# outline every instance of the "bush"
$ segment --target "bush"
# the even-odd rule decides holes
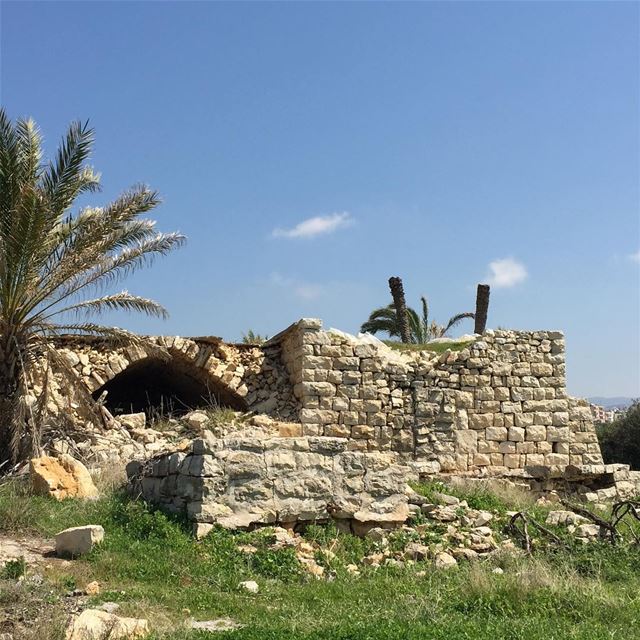
[[[605,463],[620,463],[629,464],[632,469],[640,470],[640,401],[636,400],[623,416],[619,418],[609,425],[599,425],[597,429],[598,438]]]

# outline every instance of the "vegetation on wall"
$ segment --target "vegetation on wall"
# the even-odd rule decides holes
[[[265,343],[269,338],[267,335],[263,335],[256,333],[250,328],[247,332],[242,334],[242,338],[241,340],[243,344],[260,345]]]

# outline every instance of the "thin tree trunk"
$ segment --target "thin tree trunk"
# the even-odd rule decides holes
[[[22,357],[20,342],[12,331],[0,331],[0,466],[0,473],[5,470],[8,464],[13,465],[19,461],[24,453],[23,448],[23,438],[27,432],[27,425],[23,414],[20,410],[20,397],[21,363]]]
[[[398,277],[391,277],[389,280],[389,285],[399,325],[401,339],[403,343],[411,343],[411,334],[410,330],[405,297],[402,280]]]
[[[490,294],[490,286],[485,284],[478,284],[477,291],[475,317],[475,327],[474,332],[477,334],[483,334],[486,328]]]

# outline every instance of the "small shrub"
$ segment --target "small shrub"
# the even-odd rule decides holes
[[[294,549],[287,547],[280,549],[259,549],[256,553],[251,556],[250,564],[252,569],[262,576],[281,580],[286,582],[298,577],[301,573],[301,568]]]
[[[24,557],[20,557],[6,562],[0,573],[0,579],[15,580],[25,575],[26,571],[26,563]]]

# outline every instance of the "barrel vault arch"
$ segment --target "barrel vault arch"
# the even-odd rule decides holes
[[[232,345],[227,345],[214,338],[189,339],[176,337],[149,338],[149,346],[115,347],[107,342],[95,339],[73,339],[62,347],[67,359],[94,398],[103,400],[105,406],[112,414],[162,409],[162,402],[170,403],[163,408],[171,408],[178,413],[199,407],[216,404],[246,411],[248,387],[245,383],[246,370],[238,361]]]

